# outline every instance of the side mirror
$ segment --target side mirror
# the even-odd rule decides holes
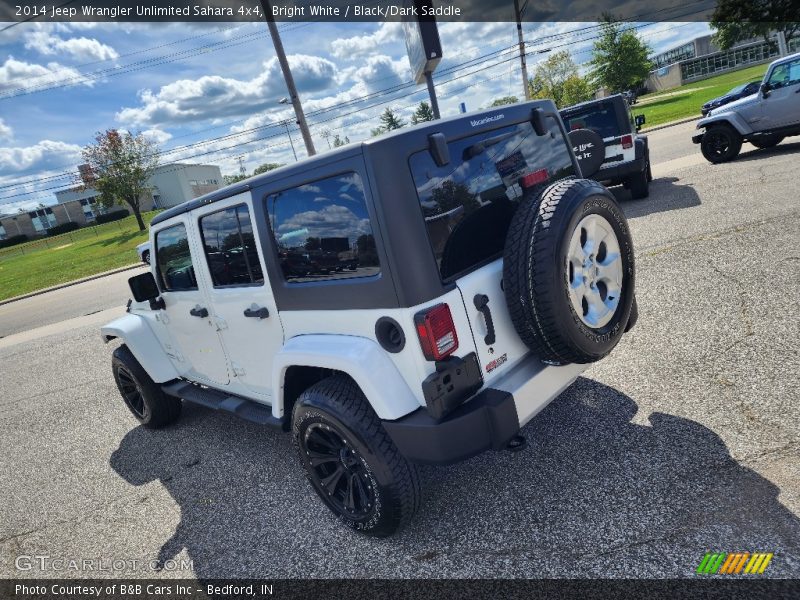
[[[160,293],[153,275],[150,271],[145,273],[129,278],[128,283],[134,299],[138,302],[142,302],[149,301],[152,309],[164,308],[163,301],[159,298]]]
[[[548,132],[547,127],[545,121],[545,116],[544,111],[540,108],[534,108],[532,111],[530,121],[534,130],[539,137],[544,136]]]
[[[637,130],[637,131],[646,123],[646,119],[645,115],[636,115],[635,118],[635,123]]]
[[[772,87],[770,83],[766,82],[761,85],[761,89],[762,95],[765,98],[769,97]]]
[[[450,162],[450,154],[446,139],[443,133],[433,133],[428,136],[428,149],[437,166],[442,167],[448,165]]]

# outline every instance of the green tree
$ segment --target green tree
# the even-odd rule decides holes
[[[441,185],[434,189],[431,195],[431,200],[436,203],[436,208],[430,212],[429,216],[445,213],[463,205],[466,215],[481,207],[476,194],[470,191],[468,187],[463,183],[449,180],[442,181]]]
[[[533,77],[529,82],[531,98],[552,99],[559,108],[561,108],[590,99],[592,95],[591,86],[579,73],[578,68],[570,56],[569,51],[561,51],[551,56],[537,66]]]
[[[433,121],[435,118],[431,107],[429,103],[425,101],[421,101],[411,118],[411,123],[415,125],[424,122]]]
[[[344,138],[341,138],[339,134],[336,134],[333,141],[333,147],[340,147],[346,145],[350,143],[349,137],[345,136]]]
[[[377,128],[371,131],[373,137],[384,133],[404,127],[407,123],[391,108],[387,107],[380,117],[381,125]]]
[[[592,67],[590,79],[596,86],[605,88],[609,93],[616,93],[640,86],[645,81],[652,67],[652,63],[648,60],[649,48],[636,34],[632,29],[623,27],[620,23],[614,22],[610,16],[606,15],[602,21],[600,38],[594,43],[593,57],[590,63]]]
[[[718,0],[710,24],[715,31],[713,40],[721,49],[728,49],[738,42],[754,38],[762,38],[768,42],[773,31],[783,32],[787,43],[800,35],[800,15],[797,2],[790,0]]]
[[[140,231],[146,229],[141,213],[140,203],[142,198],[151,191],[148,181],[158,165],[158,147],[151,139],[139,133],[135,135],[129,132],[121,133],[115,129],[110,129],[103,132],[98,132],[95,137],[95,143],[87,145],[82,151],[83,160],[90,165],[91,176],[83,182],[99,191],[101,203],[107,208],[115,204],[127,204],[135,215]]]
[[[223,181],[226,185],[230,185],[238,182],[248,178],[248,175],[244,174],[236,174],[232,175],[223,175]]]
[[[264,163],[259,166],[253,171],[253,175],[256,175],[270,171],[278,168],[284,166],[283,164],[279,163]]]
[[[490,107],[495,107],[514,104],[519,102],[518,97],[516,96],[506,96],[495,99],[491,104]]]

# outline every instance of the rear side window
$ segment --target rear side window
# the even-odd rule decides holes
[[[536,197],[551,182],[574,174],[570,148],[557,124],[549,119],[550,132],[543,136],[537,136],[529,122],[494,130],[449,143],[451,163],[442,167],[438,167],[427,150],[412,155],[409,162],[431,245],[443,280],[447,281],[501,255],[508,227],[519,202],[524,197]]]
[[[186,229],[183,223],[164,229],[156,233],[155,239],[156,251],[156,261],[158,277],[163,291],[176,291],[197,290],[197,284],[194,267],[192,261]]]
[[[249,285],[262,285],[264,280],[256,248],[252,226],[247,206],[241,205],[216,212],[200,218],[200,227],[203,245],[214,287]]]
[[[564,123],[567,130],[570,131],[577,129],[589,129],[599,134],[603,139],[618,136],[620,132],[614,107],[611,102],[600,102],[602,103],[593,104],[583,109],[574,112],[570,111],[569,116],[563,116]]]
[[[361,177],[354,171],[285,190],[267,197],[266,206],[272,232],[278,251],[281,268],[285,279],[290,283],[336,280],[379,275],[380,268]]]

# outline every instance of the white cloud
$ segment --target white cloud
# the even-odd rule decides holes
[[[25,41],[25,47],[36,51],[44,55],[68,55],[82,62],[114,59],[119,56],[115,49],[94,39],[84,37],[64,39],[58,36],[52,35],[43,30],[30,32]]]
[[[402,24],[395,22],[387,22],[380,25],[375,32],[368,34],[346,38],[339,38],[331,42],[331,53],[336,57],[342,59],[351,59],[360,58],[374,54],[375,50],[385,44],[403,40],[403,35]]]
[[[13,135],[13,131],[11,127],[6,124],[2,118],[0,118],[0,140],[8,140],[12,139]]]
[[[27,172],[64,168],[72,168],[81,161],[81,146],[50,140],[43,140],[32,146],[24,147],[10,147],[0,148],[0,176],[7,175],[17,175]]]
[[[43,65],[24,62],[10,57],[0,67],[0,93],[7,92],[20,91],[41,86],[62,83],[67,83],[73,85],[83,84],[91,86],[93,82],[85,79],[77,70],[53,62]]]
[[[143,136],[150,138],[154,142],[159,145],[163,144],[169,140],[173,137],[170,133],[164,131],[157,128],[152,128],[142,132]]]
[[[279,99],[286,95],[285,84],[277,60],[273,58],[265,62],[262,72],[251,80],[240,80],[216,75],[204,76],[194,80],[179,80],[162,87],[156,92],[145,90],[140,93],[141,106],[125,108],[117,113],[116,118],[124,124],[137,125],[154,125],[162,123],[192,122],[248,114],[276,107]],[[328,88],[334,84],[338,70],[334,63],[321,57],[304,55],[290,55],[288,58],[296,84],[300,92],[311,93]]]

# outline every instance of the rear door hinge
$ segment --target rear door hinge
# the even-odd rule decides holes
[[[222,318],[214,315],[213,319],[216,326],[217,331],[221,331],[227,329],[228,325],[226,321]]]
[[[231,363],[231,364],[234,374],[235,377],[242,377],[246,375],[246,373],[245,369],[236,363]]]

